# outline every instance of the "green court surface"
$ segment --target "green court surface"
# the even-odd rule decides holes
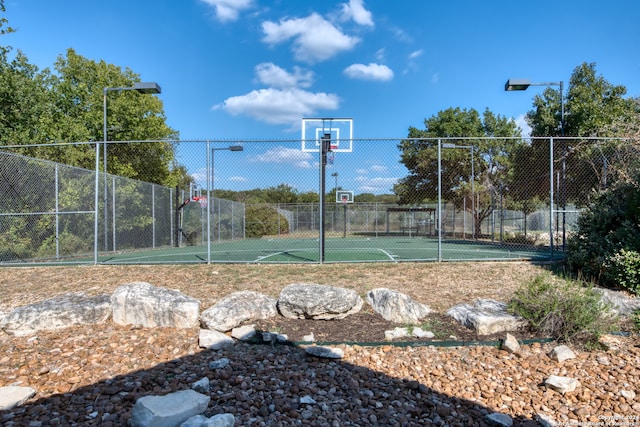
[[[451,241],[443,241],[439,251],[437,239],[404,237],[370,237],[326,238],[325,243],[325,254],[323,262],[335,263],[342,262],[379,262],[493,260],[522,260],[543,261],[551,259],[550,248],[490,243],[481,243],[461,240]],[[98,262],[102,264],[157,264],[192,263],[320,263],[320,243],[318,238],[296,239],[263,238],[211,243],[210,248],[206,246],[194,246],[132,251],[121,253],[99,255]]]

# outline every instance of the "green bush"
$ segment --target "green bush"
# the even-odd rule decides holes
[[[617,284],[627,290],[637,295],[640,295],[640,253],[632,250],[627,250],[623,248],[606,259],[604,266],[603,279],[608,283]]]
[[[591,287],[580,282],[556,278],[550,275],[539,275],[522,286],[516,292],[508,307],[511,312],[528,320],[532,329],[536,332],[564,342],[582,342],[588,347],[596,344],[600,336],[612,330],[617,324],[617,319],[612,313],[609,307],[601,301],[601,295]]]
[[[289,226],[287,219],[274,208],[266,205],[247,205],[245,210],[246,220],[246,225],[245,234],[247,238],[255,238],[272,235],[288,234]]]
[[[603,286],[614,288],[618,286],[621,278],[632,283],[640,273],[633,252],[640,252],[640,181],[638,177],[633,182],[621,183],[614,188],[601,194],[590,207],[581,214],[578,220],[577,231],[569,237],[567,246],[568,250],[567,262],[570,269],[590,281],[595,281]],[[633,285],[628,289],[637,291],[637,286]],[[631,278],[627,279],[622,276],[631,274]],[[622,250],[630,252],[625,255]]]

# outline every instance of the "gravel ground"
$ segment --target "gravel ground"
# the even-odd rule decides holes
[[[619,345],[607,351],[588,352],[576,350],[578,358],[559,363],[547,356],[554,344],[525,345],[519,357],[490,346],[455,347],[343,345],[345,356],[341,361],[330,361],[310,357],[300,347],[241,344],[220,352],[198,348],[198,330],[152,329],[107,325],[71,328],[24,337],[0,336],[0,386],[14,385],[29,386],[37,390],[36,396],[19,408],[0,412],[0,425],[10,426],[126,425],[136,398],[148,395],[160,395],[189,388],[196,381],[207,376],[211,383],[209,416],[218,413],[233,413],[237,426],[363,426],[486,425],[484,415],[496,412],[511,415],[515,425],[533,426],[536,414],[545,414],[562,425],[640,425],[640,340],[637,334],[615,338]],[[402,291],[442,313],[454,304],[487,297],[507,301],[519,284],[545,269],[525,263],[488,263],[440,264],[301,266],[151,266],[40,268],[0,268],[0,311],[76,290],[92,295],[112,292],[119,285],[134,281],[147,281],[155,285],[176,289],[201,300],[203,309],[233,291],[244,289],[277,296],[280,289],[290,283],[318,283],[353,288],[361,295],[373,287],[386,287]],[[570,376],[581,382],[576,391],[562,395],[543,385],[550,375]],[[350,337],[358,331],[374,328],[364,315],[349,325]],[[231,361],[226,369],[210,370],[209,362],[225,357]],[[308,395],[315,404],[299,402]]]
[[[131,409],[137,398],[147,395],[160,395],[189,388],[195,381],[207,376],[211,384],[211,402],[206,416],[228,412],[236,416],[236,426],[363,426],[486,425],[484,415],[496,412],[511,415],[515,425],[535,425],[536,414],[545,414],[560,423],[596,423],[615,419],[628,425],[639,425],[640,399],[640,349],[636,338],[619,338],[619,349],[594,352],[579,352],[576,359],[558,363],[547,356],[553,344],[533,344],[524,346],[520,357],[489,346],[450,347],[416,346],[345,346],[345,359],[334,361],[308,356],[300,347],[240,344],[229,349],[216,351],[199,349],[197,343],[198,330],[152,329],[103,325],[96,327],[77,327],[30,337],[4,337],[0,342],[0,385],[32,386],[38,394],[22,407],[0,412],[0,421],[5,426],[126,425]],[[580,385],[575,392],[562,395],[543,385],[550,375],[570,376],[579,380]],[[225,369],[211,370],[208,363],[224,357],[231,361]],[[304,396],[310,396],[316,404],[300,403]]]

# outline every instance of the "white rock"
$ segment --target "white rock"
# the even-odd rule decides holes
[[[230,337],[221,332],[216,331],[207,329],[200,329],[199,336],[199,346],[202,348],[206,348],[214,350],[217,350],[230,347],[236,342]]]
[[[520,352],[520,345],[516,338],[512,335],[507,333],[505,338],[502,344],[501,348],[506,351],[510,353],[517,354]]]
[[[568,377],[558,376],[552,375],[545,380],[545,384],[554,390],[562,394],[575,391],[579,383],[576,379]]]
[[[156,287],[146,282],[134,282],[118,287],[111,297],[111,302],[113,309],[113,320],[116,324],[125,325],[140,325],[146,327],[165,327],[188,328],[197,327],[200,308],[200,301],[187,296],[178,291]]]
[[[270,297],[254,291],[239,291],[231,294],[221,299],[213,306],[203,311],[200,316],[201,322],[205,328],[225,332],[229,331],[238,326],[246,322],[271,318],[277,315],[276,299]]]
[[[344,356],[344,352],[342,349],[338,348],[323,346],[310,346],[305,348],[305,352],[310,355],[323,358],[338,359],[342,359]]]
[[[632,390],[621,390],[620,393],[621,396],[624,397],[627,401],[631,401],[635,399],[636,397],[636,393]]]
[[[490,335],[495,333],[515,331],[527,324],[526,321],[522,318],[513,315],[507,312],[507,307],[505,303],[487,299],[478,299],[472,305],[468,304],[459,304],[449,309],[446,314],[452,317],[464,325],[475,330],[478,335]]]
[[[210,390],[210,382],[209,378],[205,377],[203,377],[203,378],[193,383],[191,386],[192,389],[200,393],[208,393]]]
[[[197,415],[190,418],[178,427],[233,427],[235,424],[235,417],[231,414],[219,414],[207,419],[204,415]]]
[[[317,403],[311,396],[307,395],[300,398],[300,403],[303,404],[315,404]]]
[[[390,330],[385,331],[385,340],[390,341],[394,340],[395,339],[401,338],[409,336],[409,333],[407,329],[408,328],[398,327],[396,329]]]
[[[564,345],[560,345],[553,348],[550,354],[551,358],[559,362],[563,362],[567,360],[573,359],[577,358],[575,354],[568,346]]]
[[[109,295],[102,295],[90,297],[82,293],[67,293],[60,296],[17,308],[3,315],[0,324],[0,328],[6,332],[13,335],[22,336],[34,333],[40,330],[56,330],[75,325],[94,324],[104,323],[111,317],[112,309]]]
[[[255,325],[246,325],[238,327],[232,329],[231,334],[232,337],[238,340],[245,341],[251,341],[256,335]]]
[[[485,418],[489,424],[500,427],[510,427],[514,424],[512,418],[508,415],[500,413],[493,413],[485,416]]]
[[[291,284],[282,289],[277,302],[277,307],[279,311],[284,317],[296,319],[302,319],[306,318],[320,320],[343,319],[349,315],[359,312],[363,305],[363,300],[355,291],[348,289],[316,284]]]
[[[129,425],[133,427],[175,427],[186,421],[193,416],[204,413],[210,401],[210,397],[199,393],[193,390],[184,390],[162,396],[145,396],[138,399],[135,404],[132,410]]]
[[[435,335],[434,333],[430,331],[426,331],[423,329],[419,327],[414,327],[412,330],[412,335],[415,337],[422,339],[432,339],[436,336]]]
[[[429,307],[414,300],[410,297],[400,292],[383,288],[377,288],[368,292],[366,297],[368,302],[376,313],[380,314],[385,320],[400,324],[408,324],[413,325],[417,324],[432,311]]]
[[[4,410],[11,409],[17,406],[21,405],[36,394],[36,390],[32,388],[28,387],[12,386],[7,386],[3,387],[0,387],[0,410]]]

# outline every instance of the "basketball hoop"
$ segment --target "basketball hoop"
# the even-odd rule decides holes
[[[201,208],[205,208],[208,206],[208,202],[207,198],[203,196],[198,196],[200,197],[193,197],[193,201],[197,201],[200,204]]]

